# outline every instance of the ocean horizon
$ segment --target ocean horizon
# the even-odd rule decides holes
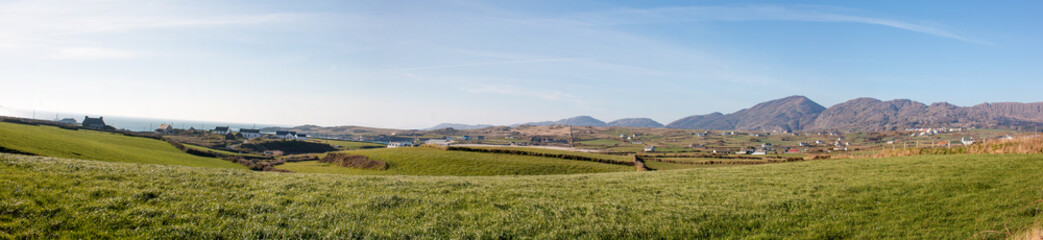
[[[5,108],[0,107],[0,116],[27,118],[41,120],[52,120],[56,121],[66,118],[76,119],[77,123],[82,123],[86,115],[92,118],[103,117],[106,124],[117,129],[148,132],[153,131],[162,124],[170,124],[176,129],[212,129],[218,126],[227,126],[232,129],[238,131],[238,129],[247,128],[288,127],[292,126],[272,124],[238,123],[234,122],[164,119],[133,117],[123,116],[60,112],[24,110]]]

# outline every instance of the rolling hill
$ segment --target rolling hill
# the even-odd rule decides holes
[[[714,113],[707,115],[696,115],[680,119],[670,123],[665,127],[672,128],[695,129],[730,130],[769,131],[792,131],[801,130],[814,121],[819,114],[823,112],[826,108],[803,96],[791,96],[758,104],[750,108],[744,109],[731,114]]]
[[[8,151],[26,153],[35,155],[117,162],[175,165],[198,167],[246,169],[246,167],[226,160],[197,156],[184,153],[165,141],[139,137],[133,137],[107,132],[88,130],[71,130],[48,126],[37,126],[0,122],[0,146]]]
[[[660,128],[665,126],[660,123],[648,118],[623,118],[625,119],[620,119],[606,123],[606,126],[633,127],[654,128]]]

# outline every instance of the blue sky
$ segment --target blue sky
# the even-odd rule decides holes
[[[357,125],[403,128],[425,128],[442,122],[508,124],[589,115],[607,121],[627,117],[650,117],[664,124],[688,115],[736,111],[763,101],[793,95],[804,95],[827,107],[853,98],[910,99],[929,103],[944,101],[965,106],[988,102],[1038,102],[1043,82],[1043,31],[1039,31],[1043,2],[955,1],[815,1],[797,2],[683,1],[280,1],[0,1],[0,107],[157,118],[279,124]]]

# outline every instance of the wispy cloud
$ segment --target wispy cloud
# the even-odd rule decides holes
[[[42,52],[44,57],[53,59],[74,60],[130,58],[144,56],[129,49],[118,49],[112,43],[111,39],[121,39],[128,35],[141,34],[136,31],[177,29],[192,31],[205,28],[254,25],[287,22],[306,17],[300,14],[288,13],[226,13],[201,11],[190,3],[177,2],[116,0],[96,1],[68,0],[64,1],[39,0],[41,1],[18,1],[0,2],[0,51],[15,52],[35,56]],[[159,32],[148,32],[153,35]]]
[[[844,22],[877,25],[937,36],[977,44],[991,44],[987,42],[963,36],[941,28],[922,24],[916,24],[900,20],[835,13],[836,9],[800,7],[765,6],[725,7],[716,7],[694,6],[692,7],[678,7],[639,9],[628,8],[605,11],[579,13],[562,19],[555,19],[556,24],[576,24],[588,26],[597,26],[678,22],[721,21],[795,21],[818,22]]]
[[[96,60],[119,59],[127,59],[136,57],[140,54],[134,52],[115,49],[91,47],[71,47],[69,48],[63,48],[59,49],[53,54],[50,57],[54,59],[65,60]]]
[[[496,65],[517,64],[537,63],[560,62],[582,61],[587,59],[577,58],[543,58],[539,59],[516,60],[506,61],[477,62],[468,63],[422,66],[391,69],[385,71],[399,71],[422,70],[438,69],[467,67],[484,66]]]
[[[564,92],[556,90],[547,90],[529,89],[506,85],[485,85],[487,86],[469,87],[460,87],[459,89],[465,92],[476,94],[492,94],[509,96],[513,96],[533,98],[545,100],[569,102],[581,105],[586,103],[586,101]]]

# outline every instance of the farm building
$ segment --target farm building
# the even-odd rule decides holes
[[[439,139],[431,139],[424,142],[424,144],[426,144],[439,145],[446,146],[450,144],[450,141],[449,140]]]
[[[230,132],[230,128],[227,126],[219,126],[214,129],[214,133],[224,135],[229,133]]]
[[[299,140],[307,140],[308,135],[306,134],[296,134],[296,139]]]
[[[276,135],[277,138],[288,139],[295,139],[297,134],[293,131],[276,131],[275,135]]]
[[[155,130],[156,133],[163,134],[168,134],[173,132],[173,128],[171,124],[169,124],[163,123],[165,124],[162,124],[157,128]]]
[[[479,140],[480,141],[485,139],[485,137],[483,136],[476,136],[476,140]]]
[[[766,155],[766,151],[764,150],[758,150],[754,151],[751,155]]]
[[[647,152],[654,152],[655,150],[655,146],[645,146],[644,151]]]
[[[85,116],[85,118],[82,123],[82,126],[86,128],[93,129],[104,129],[106,124],[103,120],[103,117],[95,118],[90,118],[89,116]]]
[[[800,150],[793,148],[786,150],[786,153],[791,154],[800,153]]]
[[[73,125],[78,123],[75,119],[71,118],[65,118],[63,119],[62,119],[58,122],[65,124],[73,124]]]
[[[245,138],[257,138],[262,136],[259,129],[240,129],[240,134]]]
[[[390,148],[404,147],[408,147],[412,146],[412,143],[406,142],[391,142],[385,147]]]

